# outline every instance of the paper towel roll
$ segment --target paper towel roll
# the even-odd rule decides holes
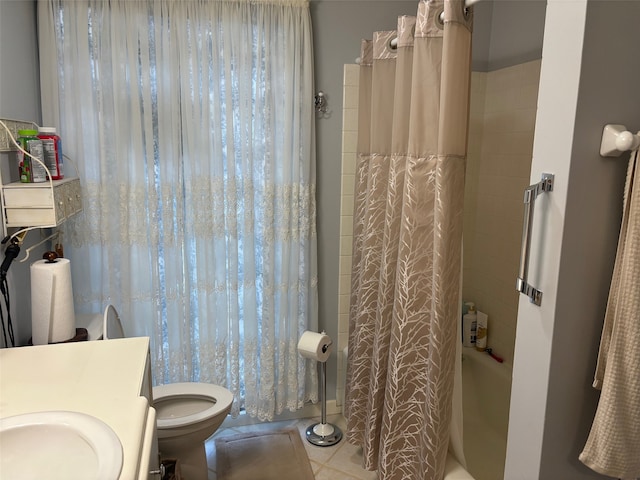
[[[32,340],[33,345],[41,345],[66,341],[74,337],[76,332],[70,264],[69,259],[61,258],[52,263],[45,260],[38,260],[30,266],[31,282]]]
[[[322,362],[326,362],[330,354],[332,342],[329,336],[323,333],[318,333],[309,331],[305,331],[299,340],[297,348],[299,352],[303,357],[313,359]]]

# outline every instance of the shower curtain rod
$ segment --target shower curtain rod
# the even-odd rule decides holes
[[[465,9],[470,7],[476,3],[478,3],[483,0],[464,0],[464,5]],[[397,48],[397,38],[393,38],[390,42],[390,46],[394,49]],[[440,20],[444,22],[444,13],[440,13]]]

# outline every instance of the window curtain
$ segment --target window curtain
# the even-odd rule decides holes
[[[80,175],[84,212],[66,226],[65,255],[71,259],[75,307],[79,313],[100,312],[109,304],[116,305],[128,336],[150,336],[152,371],[154,384],[195,381],[224,385],[234,393],[233,416],[242,409],[263,421],[317,399],[316,364],[297,355],[297,341],[304,330],[317,330],[317,295],[314,120],[311,23],[307,1],[121,0],[41,0],[38,4],[43,115],[44,124],[57,126],[68,160],[65,165],[66,176]]]
[[[461,399],[453,394],[460,385],[460,339],[462,223],[469,101],[472,15],[461,0],[420,1],[416,17],[400,17],[397,31],[375,33],[372,41],[362,42],[359,91],[358,144],[354,208],[353,261],[345,411],[348,441],[362,446],[364,468],[378,471],[379,480],[442,479],[453,428],[458,426],[457,443],[451,448],[464,465],[460,435]],[[397,37],[397,48],[391,44]]]

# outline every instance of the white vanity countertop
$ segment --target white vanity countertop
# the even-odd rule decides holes
[[[86,413],[100,419],[112,428],[119,438],[123,448],[123,466],[120,479],[137,479],[139,461],[149,408],[148,399],[141,395],[149,346],[149,338],[141,337],[98,341],[0,349],[0,419],[32,412],[63,410]]]

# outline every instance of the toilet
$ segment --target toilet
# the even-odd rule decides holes
[[[204,442],[218,429],[231,409],[233,396],[229,390],[219,385],[193,382],[183,382],[156,386],[152,388],[153,405],[156,410],[158,443],[160,454],[163,459],[178,459],[182,476],[190,480],[206,480],[209,476]],[[87,328],[88,340],[104,340],[124,337],[124,331],[116,309],[110,304],[102,314],[84,315],[76,314],[76,327]]]
[[[153,387],[154,407],[157,413],[157,428],[159,447],[162,457],[179,459],[182,476],[190,480],[207,479],[208,469],[204,442],[216,432],[230,411],[233,399],[232,392],[218,385],[192,382],[161,385]]]

